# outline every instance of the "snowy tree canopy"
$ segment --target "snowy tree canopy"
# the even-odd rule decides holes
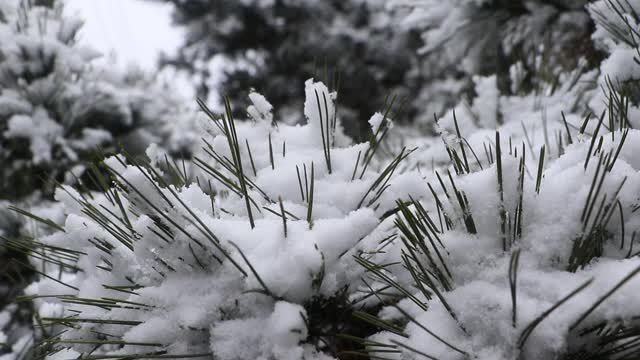
[[[518,63],[530,72],[529,88],[541,79],[551,81],[558,67],[562,70],[574,69],[582,57],[593,67],[601,58],[590,40],[592,24],[585,6],[588,2],[584,0],[552,1],[546,0],[519,0],[511,1],[495,0],[477,1],[473,0],[429,1],[394,0],[389,3],[389,7],[404,9],[409,13],[400,21],[404,28],[422,30],[423,45],[419,51],[429,58],[434,58],[434,65],[446,70],[456,69],[470,75],[498,75],[500,90],[508,94],[512,92],[509,76],[510,67]]]
[[[158,142],[171,135],[168,128],[171,124],[179,121],[177,113],[178,103],[168,94],[170,90],[135,72],[121,73],[91,66],[91,60],[100,55],[90,49],[76,45],[76,36],[83,23],[79,20],[63,16],[60,4],[50,7],[28,5],[28,1],[3,1],[0,20],[0,146],[3,165],[0,177],[0,197],[19,198],[40,189],[50,194],[55,181],[64,181],[65,172],[96,156],[92,152],[99,147],[107,151],[113,150],[115,145],[120,143],[131,152],[140,153],[151,142]],[[180,151],[179,145],[171,142],[171,150]]]

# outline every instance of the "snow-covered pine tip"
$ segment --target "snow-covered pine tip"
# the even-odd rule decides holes
[[[147,150],[148,163],[124,154],[106,159],[101,166],[115,180],[101,193],[81,193],[63,185],[56,194],[68,215],[64,224],[48,224],[59,230],[35,243],[32,260],[43,271],[40,280],[27,288],[25,300],[33,300],[46,338],[39,348],[50,359],[76,357],[91,359],[188,358],[243,359],[332,359],[359,346],[345,333],[368,337],[375,329],[352,316],[355,309],[367,311],[367,295],[360,293],[360,279],[364,270],[351,257],[377,247],[381,240],[381,219],[393,212],[396,199],[427,194],[422,179],[413,172],[403,172],[402,161],[412,152],[405,149],[387,161],[375,156],[389,119],[375,120],[376,133],[370,142],[352,145],[342,132],[335,108],[336,95],[322,83],[311,80],[305,83],[307,100],[303,111],[308,124],[292,126],[271,119],[271,105],[260,95],[252,93],[248,121],[234,121],[230,103],[226,101],[224,114],[216,114],[200,102],[203,111],[209,116],[201,152],[194,157],[194,167],[174,162],[154,145]]]
[[[561,136],[567,145],[556,158],[545,152],[545,145],[532,145],[537,151],[529,151],[523,136],[521,146],[514,146],[498,131],[486,146],[490,148],[486,162],[475,161],[457,131],[457,142],[444,140],[452,164],[427,178],[433,197],[398,204],[398,213],[388,220],[396,224],[387,234],[395,239],[386,249],[398,247],[395,251],[377,251],[355,258],[371,275],[364,281],[371,294],[387,305],[376,317],[366,319],[384,331],[362,340],[361,353],[392,359],[575,359],[631,359],[640,357],[640,248],[637,237],[640,232],[640,163],[636,155],[640,152],[640,131],[628,128],[630,121],[622,119],[609,124],[611,131],[605,131],[604,114],[600,118],[587,116],[579,131],[569,129]],[[534,133],[533,138],[543,138],[542,133]]]

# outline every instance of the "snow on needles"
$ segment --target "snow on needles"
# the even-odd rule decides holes
[[[323,84],[311,80],[306,83],[307,105],[304,112],[311,122],[304,126],[274,124],[264,115],[253,121],[232,123],[226,120],[209,120],[212,135],[206,137],[202,152],[194,161],[200,166],[184,177],[198,177],[187,184],[176,185],[163,182],[159,167],[146,168],[121,163],[122,159],[112,158],[104,162],[116,173],[122,188],[112,190],[113,194],[95,195],[90,202],[68,186],[58,191],[56,198],[65,204],[68,215],[63,231],[42,239],[48,244],[82,254],[75,263],[83,271],[67,273],[64,283],[44,278],[27,289],[27,293],[45,295],[36,301],[40,308],[63,303],[49,319],[64,318],[80,310],[75,326],[61,335],[61,341],[76,339],[97,340],[102,332],[123,340],[124,347],[103,352],[110,355],[146,352],[152,343],[172,355],[206,353],[225,359],[267,358],[290,359],[323,359],[328,357],[318,352],[308,328],[320,325],[307,322],[304,305],[314,298],[329,298],[345,288],[353,295],[362,269],[351,260],[351,253],[360,247],[359,242],[374,231],[380,222],[380,216],[394,207],[394,201],[411,193],[417,196],[424,192],[420,178],[405,179],[399,189],[391,178],[384,187],[374,185],[381,174],[373,165],[364,169],[364,154],[370,147],[367,143],[341,147],[332,145],[330,171],[322,141],[334,144],[334,130],[326,128],[326,109],[333,109],[333,99]],[[240,181],[229,168],[240,159],[246,179]],[[257,113],[265,114],[266,101],[254,93],[254,108]],[[105,298],[115,306],[93,306],[88,304]],[[72,346],[77,352],[89,352],[93,345]],[[65,304],[67,296],[82,299],[81,303]],[[57,272],[57,266],[47,264],[50,271]],[[246,181],[247,192],[242,191],[241,181]],[[82,319],[105,319],[99,323]],[[150,157],[159,156],[156,151],[149,151]],[[320,97],[322,116],[317,112]],[[112,202],[117,191],[119,202]]]
[[[228,360],[255,359],[336,359],[344,355],[371,355],[391,359],[476,359],[480,360],[605,358],[612,354],[637,354],[637,336],[640,325],[640,252],[636,240],[640,225],[640,130],[632,129],[638,120],[636,103],[623,112],[613,98],[626,95],[606,79],[609,71],[623,83],[637,78],[637,68],[613,69],[608,62],[630,63],[638,50],[608,24],[619,14],[598,0],[589,7],[598,25],[593,41],[600,42],[609,57],[599,68],[578,68],[558,72],[551,85],[540,79],[532,93],[518,90],[506,96],[499,91],[498,76],[473,77],[477,95],[437,121],[438,137],[422,138],[422,149],[389,146],[383,141],[391,124],[386,112],[373,114],[369,121],[374,136],[368,142],[353,144],[343,133],[336,104],[338,94],[311,78],[304,83],[304,126],[278,119],[266,97],[252,91],[246,121],[238,121],[228,100],[221,115],[199,102],[205,115],[202,148],[195,151],[192,163],[175,162],[156,144],[146,149],[148,161],[123,154],[104,160],[102,180],[109,183],[102,193],[81,192],[69,186],[60,187],[55,195],[68,217],[54,232],[39,238],[33,262],[47,275],[26,288],[55,347],[48,359],[83,356],[93,358],[197,357]],[[495,1],[456,1],[456,13],[432,2],[439,12],[410,15],[435,16],[437,25],[474,16],[473,10]],[[637,32],[636,9],[624,4],[621,26]],[[444,37],[452,27],[427,28],[427,36]],[[508,73],[517,85],[522,65],[513,64]],[[547,10],[538,8],[528,21],[547,16]],[[469,65],[481,58],[470,54]]]
[[[122,187],[88,201],[69,187],[59,191],[56,197],[68,207],[64,230],[42,239],[48,244],[82,254],[75,265],[84,271],[65,274],[63,283],[42,278],[27,291],[44,297],[35,300],[40,309],[48,308],[50,322],[73,315],[76,326],[61,334],[61,341],[96,341],[103,332],[122,340],[123,347],[100,350],[113,356],[145,352],[153,345],[169,354],[209,354],[222,359],[270,358],[287,359],[330,359],[333,354],[314,339],[308,306],[315,297],[329,298],[346,288],[353,302],[369,287],[413,288],[414,276],[402,268],[411,268],[410,251],[428,268],[423,276],[434,276],[447,267],[441,286],[425,278],[426,291],[410,291],[411,297],[381,311],[381,319],[412,318],[400,332],[381,332],[370,339],[395,346],[390,358],[419,358],[418,351],[440,359],[462,359],[472,354],[479,359],[545,358],[574,351],[585,345],[578,334],[602,323],[629,322],[640,310],[636,295],[640,290],[638,278],[622,284],[622,280],[640,268],[640,258],[631,256],[638,220],[634,212],[640,187],[640,166],[633,156],[640,141],[640,130],[623,130],[602,134],[602,144],[595,149],[586,135],[566,147],[560,157],[550,156],[537,181],[538,155],[493,147],[495,158],[479,170],[445,176],[446,184],[409,170],[392,178],[386,191],[373,202],[361,201],[381,173],[371,169],[361,179],[352,175],[369,143],[331,148],[332,168],[330,173],[322,144],[322,126],[274,124],[262,117],[256,121],[233,123],[221,118],[210,123],[212,135],[202,150],[210,156],[227,160],[198,167],[198,181],[180,185],[165,183],[157,162],[152,169],[126,164],[116,157],[105,162],[118,176]],[[240,156],[246,179],[248,200],[238,185],[223,185],[224,179],[233,178],[231,159]],[[351,256],[390,266],[373,276],[363,285],[364,268],[356,265]],[[525,336],[536,318],[578,288],[568,302]],[[397,225],[418,214],[431,214],[433,222],[408,229]],[[439,240],[423,246],[408,239],[413,230]],[[509,277],[515,252],[519,261],[515,291]],[[306,93],[313,96],[324,85],[307,81]],[[407,205],[389,217],[397,198],[403,198]],[[623,286],[605,301],[598,301],[619,282]],[[306,108],[307,118],[320,122],[322,117]],[[74,352],[88,352],[93,346],[74,345]],[[207,175],[224,174],[215,181],[205,180]],[[118,194],[122,206],[109,200]],[[431,259],[439,248],[439,262]],[[501,208],[506,216],[501,229]],[[60,270],[48,263],[53,274]]]

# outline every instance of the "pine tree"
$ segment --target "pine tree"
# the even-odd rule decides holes
[[[119,143],[132,153],[141,153],[150,142],[158,142],[169,136],[169,122],[178,123],[178,101],[171,99],[170,90],[152,81],[145,75],[134,71],[120,72],[92,66],[90,62],[100,54],[76,44],[77,34],[82,25],[81,21],[63,15],[59,3],[52,7],[31,5],[29,1],[10,0],[0,8],[0,110],[0,154],[3,165],[0,171],[0,198],[19,199],[41,190],[44,197],[51,197],[55,182],[64,182],[69,170],[74,169],[76,177],[82,175],[77,166],[94,157],[97,148],[101,148],[106,152],[113,151]]]
[[[589,2],[585,0],[490,0],[483,1],[457,0],[444,2],[432,0],[417,2],[406,0],[392,0],[391,6],[409,11],[402,23],[405,28],[422,30],[423,47],[419,50],[430,61],[434,61],[435,71],[459,71],[467,77],[497,75],[499,90],[506,95],[514,94],[514,85],[520,90],[532,91],[541,82],[554,82],[558,72],[572,70],[579,66],[580,59],[585,59],[589,69],[596,67],[603,58],[603,54],[595,49],[590,37],[594,27],[585,6]],[[521,67],[527,75],[519,84],[512,84],[510,75],[515,65]]]
[[[204,98],[209,94],[228,94],[236,105],[246,105],[248,91],[252,88],[270,95],[270,100],[280,114],[295,114],[302,103],[299,85],[311,77],[322,79],[339,91],[339,113],[348,134],[363,139],[369,137],[369,127],[363,120],[383,106],[386,97],[395,94],[400,98],[411,99],[418,91],[422,76],[416,49],[419,43],[416,32],[398,30],[394,21],[394,15],[384,9],[384,2],[369,2],[361,0],[300,1],[280,0],[222,1],[212,0],[180,1],[166,0],[175,6],[174,22],[186,29],[186,39],[177,56],[165,58],[164,63],[189,71],[197,78],[199,95]],[[210,61],[216,56],[230,62],[224,69],[223,79],[217,82]],[[408,118],[415,116],[416,108],[409,102],[405,108]]]
[[[457,92],[472,84],[469,98],[454,103],[454,110],[437,119],[438,135],[405,139],[397,153],[388,142],[391,110],[375,114],[367,120],[373,135],[369,142],[351,144],[335,114],[337,93],[312,79],[305,81],[303,126],[291,126],[263,96],[250,90],[248,107],[236,112],[227,97],[219,113],[198,102],[208,119],[201,147],[192,164],[173,161],[164,149],[151,145],[144,160],[124,153],[106,158],[93,178],[104,185],[99,192],[83,193],[67,185],[60,188],[56,204],[70,214],[65,221],[40,216],[34,220],[51,231],[28,243],[30,260],[43,274],[25,291],[36,308],[45,340],[36,350],[50,358],[127,359],[166,358],[324,360],[357,358],[483,360],[596,359],[619,360],[640,358],[640,254],[636,239],[640,229],[640,187],[638,85],[640,78],[640,4],[623,0],[598,0],[581,9],[566,1],[500,1],[460,0],[452,2],[419,2],[407,19],[422,23],[426,38],[438,39],[452,47],[428,53],[423,65],[442,72],[443,84],[422,88],[421,92]],[[544,13],[556,9],[560,17],[590,18],[564,35]],[[553,45],[590,41],[564,59]],[[265,10],[282,2],[244,0]],[[535,42],[545,36],[551,40],[541,52]],[[407,150],[405,143],[418,143],[422,148]],[[504,68],[483,60],[502,59]],[[235,113],[245,114],[245,121],[236,121]]]

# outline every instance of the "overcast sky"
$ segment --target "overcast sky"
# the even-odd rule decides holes
[[[160,51],[173,52],[181,42],[182,34],[180,30],[171,26],[170,18],[171,4],[151,2],[139,0],[66,0],[66,10],[79,15],[86,22],[80,34],[80,43],[87,44],[106,55],[106,62],[109,55],[115,55],[117,65],[123,67],[131,63],[135,63],[147,70],[153,70]]]

